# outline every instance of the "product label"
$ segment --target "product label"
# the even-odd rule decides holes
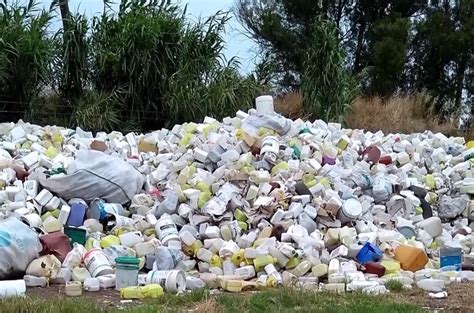
[[[159,227],[160,231],[159,236],[162,241],[164,241],[170,236],[177,236],[178,234],[178,232],[175,225],[173,224],[168,224]]]

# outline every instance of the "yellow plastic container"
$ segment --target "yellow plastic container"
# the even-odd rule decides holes
[[[47,212],[41,216],[42,221],[44,221],[49,217],[54,217],[53,213],[50,211]]]
[[[258,285],[256,283],[239,280],[226,280],[224,283],[224,288],[226,291],[233,292],[240,292],[250,290],[254,290],[258,289]]]
[[[292,257],[294,258],[290,258],[290,259],[285,266],[285,268],[290,269],[294,268],[299,265],[301,261],[299,257]]]
[[[95,238],[91,237],[90,237],[86,240],[85,247],[87,251],[88,249],[88,251],[95,248],[100,248],[100,241]]]
[[[57,149],[52,146],[51,146],[46,150],[45,154],[48,158],[52,159],[56,157],[59,153]]]
[[[313,276],[317,277],[321,277],[327,275],[328,273],[328,265],[326,264],[323,263],[313,266],[312,271]]]
[[[236,209],[234,213],[234,217],[235,217],[237,221],[242,222],[246,222],[248,219],[247,215],[240,209]]]
[[[123,299],[139,299],[154,298],[158,298],[160,297],[164,294],[163,289],[160,285],[156,284],[149,284],[151,285],[141,286],[135,286],[123,288],[120,291],[120,297]]]
[[[380,264],[385,267],[385,274],[394,274],[399,272],[401,268],[400,263],[396,261],[387,260],[383,260]]]
[[[267,256],[260,256],[254,259],[254,261],[253,261],[256,272],[262,271],[265,266],[269,264],[275,264],[277,263],[277,259],[269,255],[265,255]]]
[[[237,222],[240,228],[244,231],[248,230],[248,224],[245,222],[239,221]]]
[[[435,189],[436,185],[434,177],[432,174],[429,174],[425,176],[425,182],[428,188],[429,187],[431,190]]]
[[[238,250],[240,251],[235,252],[231,258],[232,263],[236,266],[239,267],[241,263],[245,262],[245,259],[244,254],[245,250],[243,249]]]
[[[119,237],[111,235],[109,235],[102,238],[102,240],[100,242],[101,247],[104,249],[109,247],[113,245],[120,245],[120,241]]]
[[[184,246],[184,250],[183,250],[187,255],[192,256],[196,256],[198,251],[203,247],[203,243],[199,240],[197,240],[190,246]]]

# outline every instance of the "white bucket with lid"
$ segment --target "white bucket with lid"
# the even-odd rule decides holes
[[[176,225],[172,219],[169,215],[165,214],[159,219],[155,225],[155,229],[163,245],[167,245],[168,241],[172,240],[176,241],[180,241],[179,234]]]
[[[349,199],[344,202],[344,203],[338,212],[337,217],[341,222],[343,224],[348,223],[348,222],[357,220],[362,213],[362,206],[360,202],[356,199]]]
[[[96,277],[115,273],[114,272],[109,261],[104,253],[99,249],[93,249],[89,251],[84,255],[84,263],[89,271],[91,273],[92,277]]]
[[[173,270],[169,271],[152,271],[148,273],[146,281],[147,285],[150,284],[159,284],[164,288],[166,292],[183,292],[186,288],[186,277],[184,272],[180,270]]]
[[[275,114],[274,109],[273,97],[269,95],[263,95],[265,96],[260,96],[256,98],[255,103],[256,101],[256,106],[257,114],[260,115],[264,115],[268,114],[269,115],[273,115]]]

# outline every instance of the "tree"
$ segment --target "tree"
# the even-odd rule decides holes
[[[344,66],[344,52],[340,46],[337,37],[337,32],[335,26],[332,22],[322,21],[314,22],[310,48],[308,49],[302,77],[302,88],[304,96],[304,108],[306,113],[312,113],[317,117],[329,121],[343,122],[346,110],[348,109],[358,90],[358,85],[355,79]]]
[[[425,9],[423,18],[416,22],[416,34],[413,43],[413,65],[411,77],[412,87],[418,90],[427,89],[437,97],[436,110],[444,114],[452,113],[443,111],[443,105],[451,102],[455,108],[460,108],[463,98],[463,91],[467,92],[467,97],[472,94],[471,79],[469,74],[472,70],[474,54],[474,0],[465,0],[451,1],[445,0],[443,1],[432,1]]]
[[[46,35],[50,19],[48,12],[39,9],[35,1],[30,1],[24,6],[20,6],[17,2],[10,3],[5,0],[1,0],[0,5],[0,111],[0,120],[7,121],[15,120],[19,118],[28,118],[30,102],[39,95],[45,86],[49,72],[49,61],[53,51],[50,38]]]

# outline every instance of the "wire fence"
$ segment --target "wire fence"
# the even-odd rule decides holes
[[[77,126],[74,117],[74,107],[63,104],[53,103],[55,104],[45,104],[43,108],[37,103],[24,102],[20,101],[5,100],[0,97],[0,122],[16,122],[21,119],[26,122],[55,124],[59,126],[70,127]],[[124,108],[120,110],[123,122],[133,120],[139,127],[135,127],[134,131],[139,131],[151,128],[142,126],[145,124],[157,126],[167,119],[159,114],[162,114],[160,110],[135,111],[128,108]]]

